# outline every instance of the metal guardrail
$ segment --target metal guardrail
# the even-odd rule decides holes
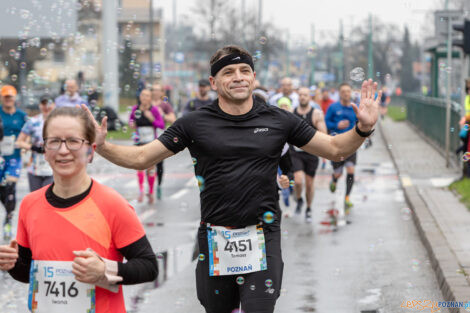
[[[396,103],[401,103],[406,105],[407,115],[407,120],[421,131],[425,136],[436,144],[445,152],[446,120],[446,103],[445,99],[435,98],[418,95],[405,95],[407,96],[394,97]],[[461,144],[459,137],[460,126],[459,125],[461,106],[453,100],[451,104],[450,141],[450,155],[456,155],[453,153]]]

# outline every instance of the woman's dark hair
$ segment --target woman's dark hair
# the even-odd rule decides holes
[[[94,143],[96,134],[95,131],[94,121],[90,119],[86,111],[81,108],[75,107],[59,107],[61,108],[56,108],[49,113],[44,123],[43,132],[43,138],[47,138],[47,127],[51,120],[57,117],[66,116],[79,119],[81,122],[83,127],[85,139],[90,143]]]

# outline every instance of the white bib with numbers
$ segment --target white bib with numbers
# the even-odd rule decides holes
[[[39,261],[33,260],[31,266],[30,275],[29,298],[28,304],[29,308],[32,313],[84,313],[95,312],[95,285],[81,283],[75,280],[72,270],[72,262],[56,261]]]
[[[155,138],[155,129],[151,126],[145,126],[141,127],[138,127],[139,143],[148,143],[154,140]]]
[[[15,142],[16,136],[14,135],[10,135],[12,136],[4,136],[2,141],[0,145],[1,153],[2,156],[9,156],[13,154],[15,149]]]
[[[207,230],[209,253],[210,276],[234,275],[260,271],[267,269],[265,242],[263,230],[261,226],[252,225],[241,229],[230,229],[225,227],[208,225]]]
[[[34,157],[33,170],[34,175],[39,176],[49,176],[53,175],[52,170],[49,164],[45,159],[44,154],[38,153],[36,153]]]

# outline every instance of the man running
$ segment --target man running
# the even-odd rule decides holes
[[[283,146],[287,142],[302,148],[306,152],[338,161],[354,153],[373,129],[378,117],[378,102],[372,97],[378,85],[370,80],[363,83],[363,95],[361,105],[357,110],[358,123],[356,129],[334,137],[316,131],[303,120],[288,112],[267,104],[252,96],[256,76],[252,56],[246,50],[236,46],[227,46],[215,52],[210,61],[211,73],[210,80],[212,89],[218,93],[218,98],[213,103],[180,118],[156,140],[144,146],[120,146],[105,141],[107,131],[105,117],[101,126],[95,121],[97,136],[97,151],[104,157],[116,164],[127,168],[144,169],[187,148],[193,159],[196,177],[199,183],[201,204],[201,224],[198,232],[199,260],[196,271],[197,296],[207,313],[229,313],[240,306],[247,313],[273,313],[276,300],[280,294],[283,266],[280,243],[281,239],[280,225],[281,213],[277,199],[276,175]]]
[[[73,107],[83,104],[87,104],[87,102],[82,98],[81,97],[78,92],[79,91],[79,87],[76,80],[72,79],[70,79],[65,82],[65,93],[56,98],[55,101],[56,107],[62,107],[66,106]]]
[[[210,92],[210,84],[209,80],[205,79],[201,79],[198,84],[199,88],[198,87],[198,92],[196,97],[190,100],[189,100],[184,109],[183,114],[184,115],[188,113],[196,110],[200,108],[205,105],[211,104],[213,100],[210,97],[209,90]]]
[[[287,97],[291,100],[293,109],[297,107],[299,103],[299,98],[298,94],[294,91],[292,79],[288,77],[286,77],[281,80],[281,92],[274,95],[270,100],[270,104],[275,106],[277,105],[277,101],[282,97]]]
[[[341,134],[347,132],[353,128],[356,122],[356,105],[351,102],[351,97],[352,87],[347,83],[342,83],[339,87],[340,101],[333,103],[329,108],[325,117],[325,119],[328,130],[331,135]],[[330,190],[333,194],[336,189],[336,184],[338,180],[342,175],[343,167],[346,167],[347,176],[346,181],[345,210],[345,214],[348,216],[353,205],[349,198],[354,182],[354,177],[355,167],[357,160],[357,154],[355,151],[354,153],[337,162],[331,162],[334,170],[330,184]],[[377,99],[377,104],[381,98],[381,90]],[[362,90],[361,95],[361,106],[362,104],[362,98],[364,95]]]
[[[21,159],[20,149],[15,147],[16,139],[26,121],[27,117],[26,113],[21,110],[16,108],[15,104],[17,92],[13,86],[6,85],[1,88],[0,92],[2,103],[2,107],[0,111],[0,116],[3,122],[4,132],[4,137],[1,143],[1,152],[2,158],[0,164],[0,200],[4,206],[6,211],[6,216],[3,225],[4,229],[4,239],[8,241],[11,237],[11,222],[16,204],[16,184],[19,178],[22,164]]]
[[[305,217],[307,222],[311,222],[312,218],[311,207],[314,195],[314,180],[319,161],[317,156],[310,154],[299,148],[294,146],[291,152],[291,156],[293,167],[295,186],[294,188],[297,202],[296,213],[300,215],[304,201],[302,197],[303,182],[305,179],[305,186],[306,208]],[[325,134],[327,133],[326,127],[323,114],[320,109],[316,109],[310,105],[310,92],[308,88],[303,87],[298,90],[299,98],[299,106],[294,109],[293,113],[306,121],[311,126],[315,129]]]

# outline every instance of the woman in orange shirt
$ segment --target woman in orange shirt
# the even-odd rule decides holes
[[[63,313],[94,312],[98,313],[111,312],[125,313],[125,307],[121,284],[135,284],[154,280],[158,272],[156,258],[135,211],[116,191],[93,180],[87,173],[87,164],[92,161],[95,148],[95,132],[93,123],[81,108],[64,107],[53,110],[46,119],[43,130],[45,157],[53,170],[54,182],[27,195],[20,205],[17,236],[9,245],[0,246],[0,270],[8,270],[13,279],[30,284],[29,305],[31,312]],[[124,256],[128,262],[123,263]]]

